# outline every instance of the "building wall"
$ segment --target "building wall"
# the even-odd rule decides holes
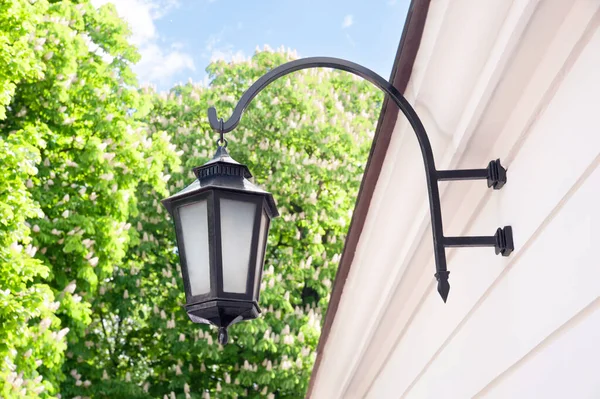
[[[516,250],[509,258],[499,257],[489,248],[447,250],[451,289],[448,303],[443,304],[435,289],[433,256],[420,154],[404,121],[399,119],[374,198],[326,347],[312,398],[567,398],[599,398],[600,320],[600,257],[597,251],[600,239],[600,2],[595,0],[495,1],[433,1],[407,95],[428,128],[439,169],[484,167],[489,160],[499,157],[508,169],[508,183],[500,192],[487,189],[484,182],[440,182],[446,235],[491,235],[498,226],[513,225]]]

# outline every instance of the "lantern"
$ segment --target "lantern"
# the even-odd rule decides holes
[[[224,146],[219,146],[213,159],[193,171],[198,179],[182,190],[162,202],[174,220],[180,262],[186,297],[186,311],[192,322],[210,324],[219,327],[219,343],[227,344],[227,327],[235,323],[256,318],[260,312],[258,301],[268,232],[271,218],[279,216],[272,195],[247,180],[252,177],[247,167],[232,159]]]

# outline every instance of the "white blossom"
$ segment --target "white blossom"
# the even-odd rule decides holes
[[[281,369],[283,370],[287,370],[291,368],[292,366],[291,362],[290,361],[286,359],[287,360],[283,360],[280,366]]]
[[[69,328],[65,328],[61,330],[60,330],[58,334],[57,335],[57,339],[60,340],[65,337],[68,332],[69,332]]]
[[[76,281],[74,280],[72,280],[64,289],[63,291],[66,292],[73,294],[76,288]]]
[[[126,288],[123,294],[123,298],[125,299],[128,299],[129,298],[129,294],[127,289]]]
[[[114,159],[116,155],[117,154],[113,153],[110,152],[108,153],[103,154],[103,158],[106,160],[110,161]]]
[[[52,321],[51,320],[50,318],[44,318],[39,324],[40,331],[44,331],[45,330],[50,326]]]
[[[290,335],[285,335],[283,341],[284,344],[288,345],[292,345],[294,342],[294,337]]]
[[[25,250],[25,253],[31,257],[34,257],[37,251],[37,247],[33,246],[30,244],[29,243]]]
[[[16,389],[20,387],[23,383],[24,381],[22,377],[17,377],[12,383],[13,387]]]
[[[88,263],[93,267],[94,267],[98,264],[99,260],[99,258],[98,257],[94,257],[90,259],[89,259]]]
[[[17,243],[18,242],[13,242],[10,247],[11,247],[11,249],[15,251],[20,253],[22,250],[23,246]]]
[[[45,389],[45,386],[41,385],[38,386],[32,389],[32,392],[38,395],[42,393]]]

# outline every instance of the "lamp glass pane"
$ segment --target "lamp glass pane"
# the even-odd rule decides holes
[[[251,202],[238,201],[225,198],[220,198],[221,229],[222,262],[223,272],[223,291],[234,293],[245,293],[247,284],[251,250],[252,236],[254,225],[256,208],[256,204]]]
[[[265,211],[263,210],[261,215],[260,232],[259,230],[258,244],[257,259],[255,276],[254,287],[254,294],[257,299],[259,290],[261,273],[263,266],[264,260],[264,256],[266,244],[268,219]]]
[[[190,289],[192,295],[202,295],[210,292],[209,255],[208,223],[207,206],[207,199],[198,202],[185,205],[179,208],[179,215],[183,239],[186,263]]]

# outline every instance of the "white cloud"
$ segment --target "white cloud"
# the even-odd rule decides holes
[[[350,35],[351,34],[346,33],[346,37],[349,43],[352,47],[355,47],[356,45],[354,41]]]
[[[345,16],[342,24],[342,28],[347,28],[353,25],[354,21],[353,19],[353,15],[349,15],[351,14]]]
[[[141,83],[151,82],[166,85],[170,83],[170,79],[177,73],[184,70],[195,70],[195,66],[191,56],[178,50],[161,49],[156,43],[151,43],[144,46],[141,60],[134,68],[140,77]]]
[[[212,52],[210,58],[210,63],[219,60],[223,60],[228,62],[232,61],[235,62],[239,62],[243,61],[247,58],[243,50],[234,51],[230,48],[224,50],[220,49],[217,49]]]
[[[209,58],[210,62],[213,62],[219,60],[238,62],[243,61],[247,58],[243,50],[234,51],[234,46],[230,44],[222,44],[222,39],[226,31],[227,27],[222,29],[219,33],[211,34],[205,43],[205,53],[202,55],[206,58]]]
[[[162,18],[172,9],[179,6],[178,0],[92,0],[92,4],[97,7],[110,2],[114,4],[120,17],[128,23],[132,32],[131,41],[139,50],[142,60],[132,68],[138,75],[140,83],[150,83],[169,84],[172,77],[179,72],[186,70],[195,70],[193,58],[182,50],[183,44],[178,42],[162,47],[158,44],[160,37],[156,29],[155,20]]]

